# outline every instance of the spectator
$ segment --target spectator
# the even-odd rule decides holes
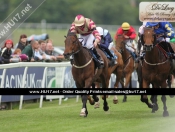
[[[46,54],[45,56],[44,52],[40,52],[40,47],[38,46],[39,47],[35,49],[34,54],[35,61],[42,61],[46,59]]]
[[[45,53],[46,49],[46,42],[42,40],[39,40],[40,47],[39,51],[41,55],[45,55],[45,59],[48,61],[50,61],[54,60],[55,57],[53,56],[48,55]]]
[[[22,51],[22,54],[26,54],[29,58],[29,61],[34,62],[32,61],[36,61],[34,60],[35,54],[34,56],[35,50],[37,50],[39,47],[38,41],[34,40],[32,40],[29,46],[28,44]]]
[[[22,51],[27,45],[28,44],[27,41],[27,35],[24,34],[23,33],[20,37],[17,47],[18,48]]]
[[[13,58],[11,58],[12,52],[11,48],[13,48],[13,41],[9,39],[5,41],[4,45],[1,50],[0,55],[0,63],[3,64],[7,64],[11,62],[19,62],[19,59]]]
[[[39,40],[38,42],[40,46],[40,50],[43,52],[45,52],[46,48],[46,42],[43,40]]]
[[[52,43],[47,43],[46,48],[45,54],[46,52],[46,54],[54,57],[52,58],[56,61],[58,59],[64,59],[64,57],[65,56],[61,55],[56,56],[53,52],[54,48]]]
[[[21,51],[21,49],[17,48],[14,52],[12,56],[14,58],[20,58],[20,61],[28,61],[28,56],[26,54],[22,54]]]
[[[46,42],[47,43],[52,43],[53,44],[52,40],[51,39],[47,39]]]

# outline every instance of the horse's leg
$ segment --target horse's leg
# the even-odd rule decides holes
[[[99,101],[97,101],[98,99],[97,95],[93,95],[92,98],[89,94],[88,96],[88,99],[90,104],[92,105],[96,104],[94,103]],[[95,83],[92,83],[92,89],[96,88],[95,87]],[[93,97],[93,101],[92,99]]]
[[[131,82],[131,74],[127,75],[126,74],[125,81],[125,86],[123,87],[127,88],[129,83]],[[126,102],[127,100],[127,95],[124,95],[123,102]]]
[[[117,70],[116,77],[116,81],[114,85],[114,88],[118,88],[119,87],[119,83],[121,80],[123,76],[123,68],[118,68]],[[119,103],[118,102],[118,98],[117,95],[114,95],[113,102],[115,104]],[[122,84],[121,83],[121,85],[122,85]],[[124,86],[123,85],[123,87],[124,87]]]
[[[171,79],[171,73],[168,77],[167,81],[169,89],[170,87],[171,89],[171,82],[172,84]]]
[[[162,95],[161,99],[163,103],[163,107],[164,111],[163,113],[163,117],[169,116],[169,112],[167,111],[166,100],[166,96],[164,95]]]
[[[105,75],[101,77],[102,79],[102,88],[107,88],[109,84],[109,78],[105,77]],[[107,95],[103,95],[102,98],[104,101],[103,105],[103,109],[104,111],[108,111],[109,109],[109,107],[106,99],[108,96]]]
[[[88,113],[86,105],[88,97],[88,95],[81,95],[83,105],[82,106],[81,113],[80,111],[80,116],[85,117],[87,117]]]
[[[156,113],[154,112],[158,110],[157,97],[157,95],[151,95],[150,101],[151,100],[153,105],[152,112],[152,113]]]
[[[103,105],[103,109],[104,111],[108,111],[109,109],[109,108],[106,98],[107,98],[106,95],[103,95],[104,104]]]
[[[147,95],[141,95],[141,101],[147,104],[148,108],[153,108],[153,106],[148,100],[148,99]],[[149,83],[144,79],[143,78],[142,83],[143,88],[148,88],[149,87]]]
[[[168,77],[167,83],[168,81],[168,86],[170,89],[173,82],[173,78],[172,80],[173,76],[173,75],[170,74]],[[172,98],[175,96],[173,95],[168,95]]]

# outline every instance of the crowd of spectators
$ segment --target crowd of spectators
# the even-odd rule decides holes
[[[1,47],[0,54],[0,64],[5,64],[19,62],[39,62],[37,61],[44,62],[59,62],[63,60],[64,58],[64,56],[60,54],[59,55],[54,53],[54,48],[52,40],[48,39],[48,38],[44,40],[35,40],[27,41],[27,35],[25,34],[21,34],[23,35],[20,35],[19,41],[15,47],[14,49],[14,45],[14,44],[12,40],[8,39],[3,43],[5,44]],[[13,48],[14,50],[12,51]]]

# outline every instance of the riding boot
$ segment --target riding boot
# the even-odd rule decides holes
[[[95,48],[93,48],[93,52],[98,60],[99,64],[100,62],[100,66],[101,68],[104,64],[104,63],[100,56],[97,52]]]
[[[118,64],[117,63],[116,57],[111,53],[113,52],[108,49],[106,50],[109,56],[110,56],[110,59],[114,64]]]
[[[135,52],[131,52],[131,54],[133,57],[136,63],[137,55]]]

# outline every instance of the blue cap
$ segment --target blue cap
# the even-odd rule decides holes
[[[159,24],[159,22],[147,22],[148,25],[152,27],[153,27]]]

